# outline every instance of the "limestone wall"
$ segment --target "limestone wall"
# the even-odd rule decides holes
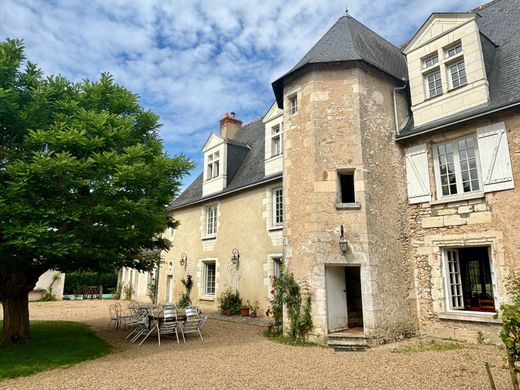
[[[282,227],[272,227],[272,196],[271,189],[281,187],[281,180],[205,203],[173,211],[174,218],[180,221],[180,226],[173,233],[169,231],[165,232],[165,237],[173,241],[173,245],[170,251],[161,253],[164,261],[160,274],[159,301],[165,301],[168,297],[168,282],[171,286],[172,301],[177,302],[185,290],[180,280],[188,274],[192,275],[194,284],[191,297],[193,304],[198,306],[203,310],[218,310],[218,297],[229,287],[238,289],[244,302],[260,300],[261,306],[259,314],[264,313],[267,308],[273,270],[272,256],[282,256]],[[204,215],[205,206],[218,204],[217,234],[215,239],[204,239]],[[216,291],[214,296],[204,295],[204,261],[214,261],[216,265]],[[238,249],[240,256],[238,271],[233,265],[231,261],[233,248]],[[182,252],[186,254],[188,264],[182,268],[180,261]]]

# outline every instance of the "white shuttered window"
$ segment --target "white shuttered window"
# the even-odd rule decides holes
[[[480,161],[484,192],[499,191],[514,188],[514,184],[510,158],[507,135],[504,121],[495,124],[480,128],[477,131],[478,146],[480,151]]]
[[[406,161],[407,181],[409,204],[428,202],[431,200],[429,177],[428,156],[426,144],[422,144],[406,149]]]

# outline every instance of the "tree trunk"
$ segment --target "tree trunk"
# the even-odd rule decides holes
[[[0,337],[0,343],[20,343],[30,341],[29,308],[28,301],[28,294],[34,287],[42,271],[36,268],[23,272],[2,272],[0,269],[0,299],[3,309],[3,328]]]
[[[29,312],[28,307],[28,293],[7,297],[1,301],[3,308],[3,326],[2,335],[0,341],[3,343],[17,343],[28,342],[30,339]]]

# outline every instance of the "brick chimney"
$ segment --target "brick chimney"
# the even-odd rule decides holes
[[[220,133],[222,137],[229,139],[234,139],[241,127],[243,122],[237,119],[236,119],[234,111],[230,115],[226,112],[223,119],[220,120]]]

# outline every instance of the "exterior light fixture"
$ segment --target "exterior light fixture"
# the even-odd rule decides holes
[[[182,252],[184,253],[181,253],[180,265],[184,268],[188,267],[187,266],[187,263],[188,261],[186,253]]]
[[[238,249],[234,248],[232,251],[232,253],[231,262],[235,265],[238,270],[239,267],[239,263],[240,255]]]
[[[348,249],[348,242],[344,234],[344,229],[343,225],[341,225],[340,232],[341,232],[339,240],[339,244],[340,248],[343,253],[346,253]]]

